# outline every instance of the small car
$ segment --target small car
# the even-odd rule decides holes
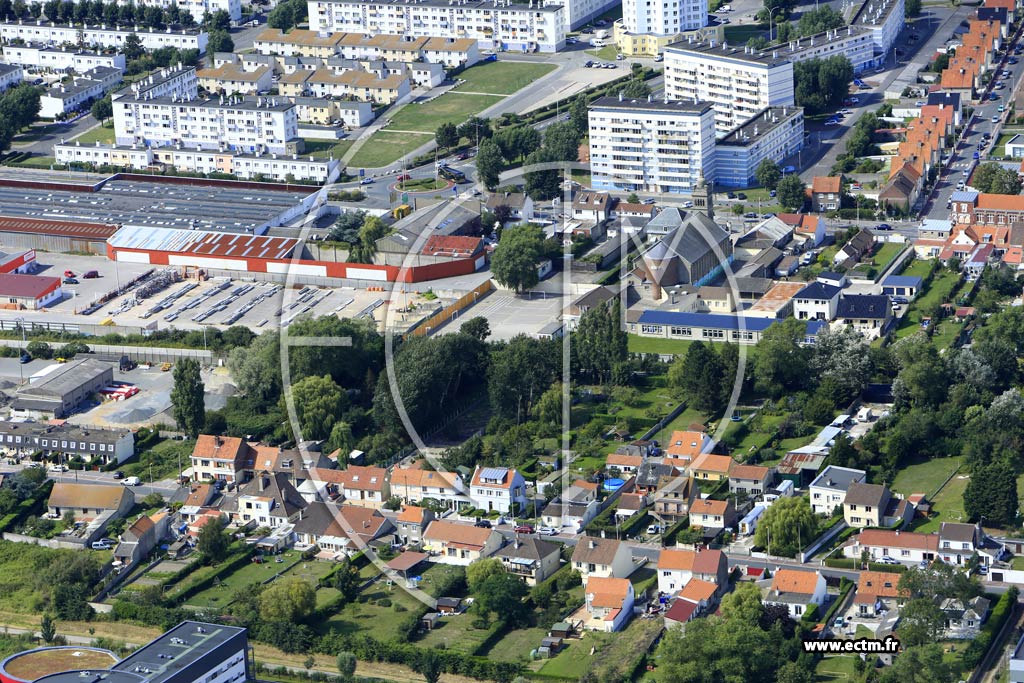
[[[585,62],[584,65],[585,68],[589,68],[593,66],[594,62],[591,60],[589,60]]]
[[[736,199],[738,195],[734,192],[729,191],[731,192],[727,192],[727,198],[732,199]]]
[[[360,185],[367,185],[372,184],[375,182],[373,178],[367,177],[365,178],[364,178],[360,181]]]
[[[553,536],[559,534],[558,530],[551,527],[543,526],[537,527],[537,533],[540,535],[544,535]]]
[[[27,353],[22,353],[19,359],[20,364],[25,364],[29,363],[32,359],[31,355]]]
[[[891,565],[898,565],[899,561],[894,558],[890,556],[884,556],[879,558],[878,562],[882,564]]]
[[[96,279],[100,277],[99,271],[94,270],[90,270],[83,275],[83,278],[88,279]]]
[[[122,479],[126,476],[125,475],[123,471],[118,470],[113,473],[113,479],[118,480]]]
[[[647,534],[657,534],[661,532],[661,528],[659,524],[652,524],[647,527]]]
[[[526,524],[521,525],[517,525],[513,529],[515,533],[530,534],[535,532],[534,526]]]
[[[110,550],[112,547],[112,545],[104,539],[105,540],[96,541],[91,544],[91,548],[95,550]]]
[[[397,176],[396,180],[400,182],[403,181],[407,181],[412,179],[410,175],[408,174],[403,174],[398,176]]]
[[[744,214],[744,218],[752,219],[756,219],[758,216],[758,214],[754,212],[748,212]]]
[[[879,230],[884,231],[888,231],[892,230],[892,226],[886,223],[882,223],[878,225],[877,224],[876,229]]]
[[[48,467],[48,471],[56,473],[68,472],[68,467],[65,465],[57,463],[53,463]]]
[[[470,158],[470,156],[469,152],[462,152],[458,154],[456,158],[461,161],[462,160],[466,160]]]
[[[745,193],[741,192],[736,194],[736,198],[740,200],[745,200],[747,199],[747,195]]]
[[[825,127],[833,127],[838,126],[840,125],[839,121],[838,121],[834,119],[829,119],[824,122]]]
[[[63,281],[63,284],[70,285],[75,285],[79,284],[79,280],[75,278],[71,277],[65,277]]]
[[[64,276],[67,277],[75,277],[75,273],[73,271],[69,270],[65,270],[64,272]]]
[[[478,519],[474,524],[475,527],[482,528],[492,528],[492,524],[490,520],[484,519]]]

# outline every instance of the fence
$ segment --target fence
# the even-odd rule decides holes
[[[491,280],[487,280],[462,297],[438,312],[429,318],[420,321],[406,336],[426,336],[448,322],[456,318],[461,311],[469,307],[495,289]]]
[[[113,356],[117,358],[126,355],[137,362],[149,363],[162,362],[175,362],[184,358],[194,358],[204,365],[213,365],[215,359],[212,351],[199,349],[116,345],[88,344],[91,352],[98,356]],[[22,349],[27,345],[20,340],[0,339],[0,346]],[[63,342],[47,342],[53,347],[59,347]],[[0,329],[4,329],[2,321],[0,323]],[[110,328],[104,328],[109,333]]]
[[[641,436],[638,438],[641,440],[649,440],[686,409],[686,402],[681,403],[667,415]]]
[[[59,548],[77,550],[82,550],[85,546],[85,542],[72,542],[55,538],[51,539],[44,539],[17,533],[9,532],[3,532],[0,536],[3,540],[12,542],[32,544],[57,549]]]
[[[817,539],[805,550],[798,553],[798,560],[802,563],[806,562],[817,553],[818,550],[838,534],[848,527],[844,520],[835,524]]]

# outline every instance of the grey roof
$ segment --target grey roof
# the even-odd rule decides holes
[[[965,190],[961,191],[954,191],[951,195],[950,200],[953,202],[962,202],[973,203],[979,194],[977,191],[972,191]]]
[[[497,556],[519,559],[539,560],[559,551],[559,546],[554,543],[536,538],[531,537],[527,537],[505,546],[494,554]]]
[[[679,209],[675,207],[666,207],[646,223],[646,228],[649,233],[653,231],[666,233],[682,225],[684,218],[683,212]]]
[[[0,63],[0,74],[5,74],[20,70],[21,70],[21,66],[8,64],[4,63]]]
[[[737,289],[742,293],[746,292],[763,294],[769,290],[773,284],[772,279],[760,277],[747,277],[739,276],[735,278]]]
[[[961,97],[959,93],[943,92],[937,92],[929,93],[927,100],[927,105],[947,105],[959,108],[961,101]]]
[[[859,482],[854,482],[849,485],[843,504],[870,506],[880,506],[887,494],[887,490],[885,486],[877,484],[870,484]]]
[[[200,659],[216,653],[221,646],[234,640],[243,650],[246,640],[246,629],[237,627],[191,621],[185,621],[163,634],[113,666],[111,670],[133,673],[140,667],[144,669],[144,679],[150,683],[179,680],[190,672],[194,672],[193,665]],[[220,664],[223,660],[209,662],[210,669]],[[226,659],[228,653],[222,653]]]
[[[848,490],[851,484],[864,481],[866,475],[865,471],[848,468],[838,467],[833,465],[829,465],[811,482],[810,486],[844,491]]]
[[[168,67],[154,72],[144,79],[135,83],[131,87],[132,91],[140,94],[144,94],[149,90],[154,89],[173,79],[190,72],[196,72],[195,66],[183,66],[181,69]]]
[[[124,428],[119,430],[115,429],[106,429],[86,428],[68,423],[58,425],[36,422],[22,422],[0,421],[0,436],[20,436],[24,439],[37,439],[41,437],[72,439],[76,441],[88,441],[94,443],[115,443],[127,434],[131,434],[131,430]]]
[[[250,110],[285,111],[294,107],[293,103],[286,97],[233,97],[223,98],[223,104],[220,98],[194,99],[189,101],[189,107],[219,108],[236,110],[243,109]],[[168,105],[172,104],[177,105],[182,103],[182,99],[167,96],[149,98],[141,97],[127,97],[122,99],[122,103],[131,104],[135,103],[152,105],[163,104]]]
[[[920,276],[916,276],[893,275],[886,278],[883,282],[883,286],[921,287],[923,280]]]
[[[691,100],[677,101],[658,100],[653,98],[643,99],[630,99],[608,96],[597,99],[590,105],[590,109],[614,109],[640,111],[659,111],[701,114],[712,109],[711,103]]]
[[[112,374],[113,366],[109,363],[89,358],[75,360],[65,364],[42,378],[36,383],[27,385],[18,391],[19,396],[23,396],[35,398],[51,398],[61,399],[81,386],[93,381],[108,372]]]
[[[841,288],[816,281],[808,285],[797,294],[794,298],[799,300],[806,299],[817,301],[821,301],[830,300],[836,296],[842,291]]]
[[[717,146],[744,147],[763,140],[768,133],[781,126],[788,125],[791,120],[803,117],[803,109],[795,106],[786,107],[769,107],[762,110],[715,142]]]
[[[724,240],[728,240],[728,234],[710,218],[703,213],[695,212],[687,215],[682,225],[663,237],[643,255],[645,259],[661,261],[677,256],[685,263],[694,264],[710,251],[713,251],[713,245],[720,245]]]
[[[301,496],[289,480],[288,474],[281,472],[266,475],[266,486],[260,491],[260,483],[262,475],[258,473],[255,478],[239,487],[237,495],[258,496],[272,498],[283,507],[285,517],[290,517],[309,505]]]
[[[674,466],[646,461],[639,466],[636,477],[636,484],[642,486],[648,487],[657,486],[661,478],[673,476],[676,471]]]
[[[104,81],[115,73],[120,75],[120,69],[98,66],[74,79],[72,83],[56,84],[46,91],[46,96],[62,100],[95,87]]]
[[[231,52],[215,52],[213,58],[215,62],[222,62],[238,64],[241,60],[240,56]]]
[[[493,193],[489,195],[486,202],[486,206],[492,209],[502,205],[507,206],[513,209],[521,209],[525,206],[527,196],[523,193]]]
[[[969,524],[945,522],[940,525],[940,538],[944,540],[963,542],[973,542],[975,538],[976,526]]]
[[[747,51],[743,45],[735,46],[729,46],[727,41],[720,43],[713,40],[706,42],[695,41],[691,43],[685,40],[671,44],[664,49],[668,51],[683,53],[690,53],[738,62],[745,62],[754,65],[761,65],[772,67],[790,62],[786,57],[770,51]]]
[[[884,319],[890,315],[891,301],[887,295],[845,295],[840,299],[837,315],[840,318],[878,319]]]

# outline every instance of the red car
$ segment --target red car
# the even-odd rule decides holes
[[[514,528],[514,532],[517,533],[529,534],[533,534],[535,531],[534,527],[530,525],[519,525]]]
[[[75,273],[73,271],[69,270],[65,270],[64,273],[64,277],[71,278],[75,277]]]
[[[403,174],[398,176],[396,180],[400,182],[402,181],[406,181],[411,180],[411,176],[408,174]]]

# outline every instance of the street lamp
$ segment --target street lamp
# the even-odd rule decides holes
[[[779,6],[769,11],[769,23],[770,27],[769,36],[769,43],[772,43],[774,39],[773,36],[773,21],[774,13],[779,10],[783,10],[785,8],[783,6]]]

